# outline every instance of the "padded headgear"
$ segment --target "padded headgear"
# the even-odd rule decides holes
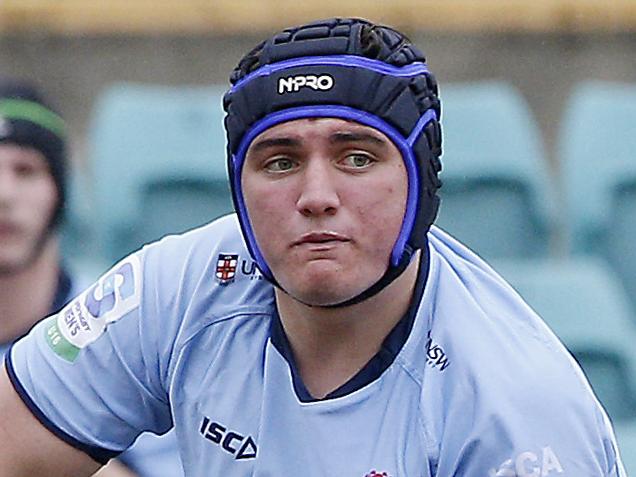
[[[310,117],[333,117],[352,120],[379,130],[391,139],[402,154],[408,177],[408,189],[406,211],[401,230],[393,248],[387,272],[376,284],[361,294],[336,306],[354,304],[378,292],[400,275],[408,265],[415,250],[426,247],[426,234],[437,214],[439,199],[436,193],[441,184],[438,174],[441,169],[441,153],[440,106],[436,81],[426,65],[424,55],[402,34],[388,27],[376,25],[365,20],[335,18],[287,29],[260,44],[244,57],[231,75],[232,88],[224,95],[225,123],[228,140],[228,167],[233,200],[247,245],[258,267],[267,279],[279,286],[259,248],[250,223],[241,188],[241,175],[246,153],[253,139],[267,129],[283,122]]]

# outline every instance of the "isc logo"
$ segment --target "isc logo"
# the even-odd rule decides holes
[[[211,421],[208,417],[204,417],[200,429],[201,435],[213,443],[218,445],[225,451],[235,456],[236,460],[255,458],[257,453],[257,447],[251,436],[244,437],[240,434],[228,429],[220,423]]]
[[[286,78],[280,78],[278,84],[278,94],[282,94],[292,92],[298,92],[301,88],[306,87],[315,90],[325,91],[329,90],[333,87],[334,83],[333,77],[327,74],[318,76],[314,75],[299,75]]]

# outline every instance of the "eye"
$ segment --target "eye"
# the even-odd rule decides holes
[[[358,169],[364,168],[369,166],[376,161],[368,155],[359,153],[354,153],[356,154],[351,154],[345,157],[344,162],[347,167]]]
[[[21,163],[16,165],[14,169],[16,176],[26,178],[32,177],[37,175],[42,172],[39,168],[31,164],[27,163]]]
[[[286,172],[294,168],[294,163],[291,159],[284,157],[280,158],[275,158],[267,162],[264,167],[266,171],[271,172],[277,173]]]

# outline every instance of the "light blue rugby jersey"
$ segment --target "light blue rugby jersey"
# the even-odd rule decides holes
[[[186,476],[279,477],[427,477],[431,476],[504,477],[511,476],[588,477],[625,476],[611,426],[575,362],[546,326],[503,280],[471,252],[436,227],[429,234],[429,252],[418,283],[417,302],[389,336],[380,352],[357,376],[323,400],[311,399],[297,375],[276,313],[271,285],[261,279],[245,248],[234,215],[186,234],[167,238],[125,259],[57,316],[33,330],[29,337],[15,345],[7,362],[11,377],[23,398],[42,422],[68,441],[101,459],[125,449],[143,429],[164,433],[174,422]]]

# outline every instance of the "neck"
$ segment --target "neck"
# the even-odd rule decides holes
[[[11,342],[25,333],[38,321],[47,315],[53,302],[58,283],[59,270],[59,256],[57,238],[51,237],[46,243],[37,259],[22,269],[10,274],[0,275],[0,343]]]
[[[304,383],[311,395],[317,398],[322,398],[346,382],[365,366],[370,359],[379,351],[383,341],[408,310],[417,280],[420,258],[419,252],[401,276],[380,292],[367,300],[348,307],[334,308],[310,307],[299,302],[280,290],[276,289],[277,306],[282,324],[294,355],[297,366]]]

